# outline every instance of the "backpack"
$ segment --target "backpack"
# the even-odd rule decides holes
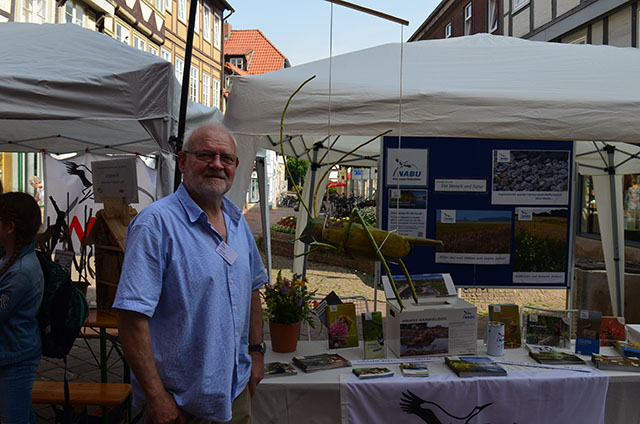
[[[44,253],[36,251],[44,277],[44,291],[41,305],[37,317],[41,334],[42,346],[42,355],[51,358],[64,358],[71,348],[89,314],[88,304],[85,295],[73,285],[69,273],[59,265],[55,263]]]

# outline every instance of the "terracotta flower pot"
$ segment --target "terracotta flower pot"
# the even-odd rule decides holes
[[[269,321],[270,334],[272,350],[275,352],[283,353],[287,353],[295,351],[297,347],[297,343],[299,335],[300,322],[289,325]]]

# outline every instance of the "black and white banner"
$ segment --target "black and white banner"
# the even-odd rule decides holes
[[[343,377],[341,388],[342,422],[350,424],[388,423],[467,424],[530,424],[603,423],[608,382],[608,375],[598,371],[587,373],[558,370],[536,370],[510,371],[508,377],[487,377],[459,378],[453,374],[433,374],[428,377],[411,378],[398,376],[366,380],[360,380],[353,375]]]
[[[57,160],[47,154],[44,157],[44,177],[46,202],[45,215],[45,225],[49,221],[50,225],[54,225],[56,218],[56,212],[49,198],[52,197],[61,211],[68,211],[67,222],[70,228],[74,251],[78,252],[80,241],[86,231],[90,231],[96,212],[104,207],[103,205],[94,203],[91,163],[95,161],[102,161],[114,159],[114,157],[89,153],[85,153],[63,160]],[[139,202],[130,205],[139,211],[156,200],[156,170],[150,168],[138,157],[136,163],[138,194]],[[87,216],[90,209],[92,212],[92,217]]]

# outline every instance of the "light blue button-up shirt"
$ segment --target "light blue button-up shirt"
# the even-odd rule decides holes
[[[227,232],[227,243],[238,255],[233,264],[229,264],[215,251],[222,241],[221,236],[209,224],[206,213],[197,205],[182,185],[176,193],[154,203],[141,211],[130,224],[127,237],[125,257],[114,308],[135,311],[148,316],[155,360],[160,377],[166,390],[171,393],[179,406],[194,416],[215,421],[230,421],[232,402],[248,383],[251,370],[251,359],[247,351],[250,315],[251,293],[267,281],[265,270],[249,227],[240,210],[229,199],[223,198],[223,209]],[[141,387],[133,374],[132,381],[135,406],[141,407],[146,403]]]

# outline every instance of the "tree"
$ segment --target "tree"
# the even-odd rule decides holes
[[[286,159],[289,170],[294,180],[298,186],[302,186],[304,184],[304,180],[308,166],[308,162],[303,160],[298,159],[293,157],[287,157]],[[288,184],[288,189],[293,189],[292,183],[289,179]]]

